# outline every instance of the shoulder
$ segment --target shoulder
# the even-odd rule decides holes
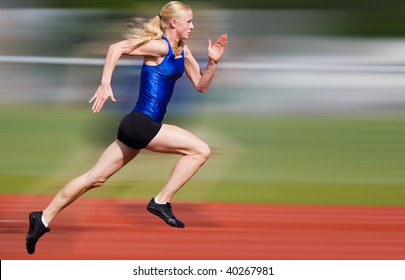
[[[135,44],[130,41],[132,40],[123,41],[119,43],[121,44],[125,54],[129,55],[140,56],[159,57],[163,57],[167,54],[169,50],[168,45],[163,39],[155,39],[145,43],[141,43]]]
[[[191,55],[191,52],[188,46],[186,44],[183,46],[184,54],[185,56],[190,55]]]
[[[165,40],[161,39],[154,39],[156,40],[152,40],[144,44],[145,45],[141,46],[149,51],[151,56],[164,56],[169,52],[169,48],[168,44]]]
[[[187,59],[194,59],[194,58],[189,47],[186,45],[184,45],[183,48],[184,54],[184,58]]]

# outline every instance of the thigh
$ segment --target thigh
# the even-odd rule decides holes
[[[159,132],[158,133],[147,146],[146,149],[151,151],[165,153],[188,154],[193,151],[207,145],[195,135],[188,131],[179,127],[173,125],[163,124]]]
[[[116,140],[106,149],[100,157],[96,164],[89,172],[89,173],[93,175],[100,176],[108,178],[124,166],[130,161],[138,154],[140,150],[133,149],[127,146],[120,141]]]

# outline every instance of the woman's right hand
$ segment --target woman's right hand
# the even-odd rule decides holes
[[[112,89],[110,85],[105,85],[101,84],[98,88],[94,95],[89,101],[90,104],[94,101],[92,108],[93,113],[95,113],[100,112],[104,104],[109,97],[113,102],[117,102],[113,95]]]

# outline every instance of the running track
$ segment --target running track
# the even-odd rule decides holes
[[[37,252],[33,255],[28,255],[25,250],[25,237],[28,226],[28,211],[42,209],[49,201],[51,197],[0,195],[0,255],[2,260],[41,259],[54,259],[135,260],[139,259],[196,260],[303,260],[354,260],[359,259],[366,260],[405,259],[405,207],[322,206],[310,206],[259,204],[213,203],[197,203],[175,202],[173,206],[175,214],[187,224],[185,229],[171,228],[158,218],[145,211],[147,200],[81,198],[59,215],[51,226],[52,231],[44,236],[37,245]]]

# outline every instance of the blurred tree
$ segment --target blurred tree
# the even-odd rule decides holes
[[[186,1],[191,4],[198,3],[209,5],[216,4],[214,5],[229,8],[243,8],[252,9],[256,8],[260,9],[267,8],[273,9],[277,8],[290,9],[348,9],[357,9],[361,8],[368,9],[372,8],[405,7],[405,1],[401,0],[391,0],[387,1],[373,0],[330,0],[326,1],[322,0],[252,0],[248,1],[244,0],[190,0]],[[169,1],[157,0],[141,1],[137,0],[67,0],[1,0],[0,7],[50,7],[73,8],[122,8],[140,5],[144,6],[152,4],[161,6]]]
[[[204,1],[188,0],[187,2],[195,6],[219,7],[229,9],[289,9],[330,10],[347,13],[349,21],[338,31],[336,35],[345,35],[386,36],[405,36],[405,17],[402,15],[405,10],[405,0],[390,0],[386,1],[376,0],[280,0],[208,0]],[[136,0],[29,0],[2,0],[0,3],[0,8],[46,8],[50,7],[55,8],[87,8],[110,9],[129,9],[159,7],[169,1],[155,0],[142,1]]]

